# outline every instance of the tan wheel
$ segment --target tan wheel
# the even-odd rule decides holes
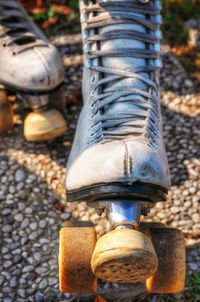
[[[93,251],[95,246],[96,240],[96,234],[94,228],[91,223],[83,222],[78,224],[72,223],[64,226],[60,231],[59,254],[59,286],[61,292],[74,293],[90,293],[96,291],[96,280],[92,272],[90,263]]]
[[[150,236],[158,257],[158,267],[156,273],[146,281],[146,288],[149,293],[175,293],[179,292],[183,290],[185,285],[185,250],[183,234],[178,230],[170,228],[153,228],[148,231],[149,236]]]
[[[30,112],[27,116],[24,122],[24,134],[25,138],[29,141],[44,141],[56,138],[57,137],[64,135],[67,129],[66,121],[65,120],[61,113],[55,109],[49,109],[44,111],[36,112]]]
[[[0,88],[0,133],[2,133],[13,127],[13,112],[11,106],[8,101],[7,99],[7,95],[5,90]]]
[[[149,238],[143,234],[137,231],[129,229],[117,229],[108,233],[103,236],[98,240],[93,254],[91,263],[92,269],[97,278],[107,281],[112,282],[125,283],[129,283],[143,281],[152,275],[153,275],[157,268],[157,257],[155,251],[151,242]]]

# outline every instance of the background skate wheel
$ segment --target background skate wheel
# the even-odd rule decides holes
[[[100,238],[97,242],[92,258],[91,263],[92,269],[97,278],[101,279],[105,281],[121,283],[131,283],[136,282],[143,281],[150,277],[156,271],[158,262],[156,254],[154,248],[150,239],[145,235],[137,231],[129,229],[116,229],[106,234]]]
[[[91,223],[83,222],[75,224],[71,222],[65,225],[60,231],[59,254],[59,286],[61,292],[76,293],[88,293],[95,292],[96,288],[96,279],[92,272],[90,263],[92,255],[96,242],[96,234],[94,228]]]
[[[175,293],[179,292],[183,290],[185,285],[185,250],[183,234],[178,230],[170,228],[153,228],[149,230],[149,236],[150,236],[156,252],[158,257],[158,267],[156,273],[148,279],[146,281],[146,288],[149,293]]]
[[[7,95],[5,90],[0,88],[0,133],[2,133],[13,127],[13,112],[11,106],[8,101],[7,99]]]
[[[44,141],[48,140],[53,139],[62,135],[66,132],[67,128],[66,122],[64,118],[60,112],[55,109],[47,109],[49,110],[45,110],[37,112],[30,112],[27,116],[24,122],[24,134],[25,138],[29,141]]]

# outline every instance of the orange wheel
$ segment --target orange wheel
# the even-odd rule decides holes
[[[65,225],[60,231],[59,254],[59,283],[60,291],[64,293],[90,293],[95,292],[96,288],[96,279],[92,272],[90,263],[93,252],[96,242],[96,234],[93,226],[89,223],[85,222],[76,223],[68,222],[70,223]]]
[[[182,232],[178,230],[171,228],[153,228],[148,230],[148,234],[151,238],[153,244],[158,258],[158,267],[156,273],[148,279],[146,281],[146,286],[147,292],[152,293],[175,293],[179,292],[183,290],[185,285],[185,251],[184,238]]]
[[[10,104],[9,103],[7,99],[7,95],[5,90],[4,89],[0,89],[0,133],[2,133],[13,127],[13,112]]]

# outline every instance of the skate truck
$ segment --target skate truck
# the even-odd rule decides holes
[[[163,140],[159,87],[159,71],[162,65],[160,57],[160,43],[161,35],[160,28],[161,18],[160,13],[161,7],[159,0],[80,0],[80,6],[84,60],[83,81],[83,98],[84,104],[79,118],[72,150],[68,160],[66,180],[67,196],[69,202],[78,201],[86,201],[88,206],[97,208],[98,212],[105,211],[113,229],[97,240],[93,225],[82,222],[65,224],[60,233],[59,256],[59,280],[61,292],[81,293],[100,292],[99,286],[102,281],[117,285],[122,290],[124,285],[129,286],[133,299],[145,293],[175,293],[183,290],[185,281],[185,254],[184,239],[181,231],[156,223],[140,223],[140,215],[147,216],[156,203],[166,201],[168,191],[170,187],[170,177],[166,153]]]
[[[33,22],[20,3],[16,0],[0,0],[0,64],[1,68],[0,73],[0,133],[7,130],[13,126],[14,121],[12,107],[8,101],[7,94],[7,90],[17,95],[17,99],[30,110],[24,121],[24,135],[27,140],[32,141],[38,141],[52,139],[65,133],[66,129],[66,122],[63,115],[65,107],[64,95],[62,92],[62,84],[64,76],[63,64],[60,56],[57,50],[48,40]]]

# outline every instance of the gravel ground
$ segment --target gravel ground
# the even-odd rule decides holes
[[[18,125],[0,137],[0,210],[2,214],[0,218],[1,229],[0,244],[2,248],[0,263],[0,302],[16,302],[42,302],[73,301],[78,299],[74,296],[60,294],[58,288],[57,260],[58,242],[58,232],[63,222],[73,217],[93,221],[99,234],[103,234],[109,227],[104,216],[100,218],[92,208],[88,210],[85,204],[66,205],[64,182],[66,161],[69,154],[80,108],[82,61],[80,35],[56,37],[52,40],[58,47],[62,55],[66,69],[65,88],[68,105],[66,114],[69,128],[65,136],[52,142],[35,144],[26,142],[22,135],[22,125]],[[164,131],[164,135],[172,178],[172,185],[167,202],[158,204],[151,212],[149,218],[156,221],[160,221],[170,226],[177,227],[184,232],[187,246],[187,261],[188,273],[200,272],[200,212],[199,208],[200,194],[199,186],[200,158],[200,128],[200,95],[176,58],[171,54],[168,45],[163,45],[164,67],[161,75],[162,87],[162,100]],[[160,301],[158,296],[154,296],[149,299],[154,302]]]

